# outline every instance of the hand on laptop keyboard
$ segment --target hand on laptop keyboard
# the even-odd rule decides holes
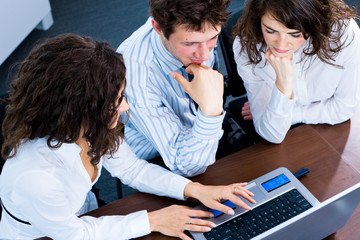
[[[157,231],[169,236],[175,236],[185,240],[191,240],[184,232],[185,230],[199,232],[210,232],[212,228],[216,227],[215,223],[203,218],[210,218],[214,215],[208,211],[191,209],[190,207],[174,205],[172,206],[148,213],[151,231]],[[227,205],[220,203],[225,200],[228,200],[235,204],[248,210],[252,209],[237,196],[241,196],[251,203],[256,203],[252,198],[253,194],[249,190],[245,189],[246,183],[240,183],[224,186],[208,186],[198,183],[190,182],[185,186],[184,193],[184,197],[192,197],[198,199],[203,204],[209,208],[221,211],[231,215],[235,214],[232,205]]]
[[[212,209],[218,210],[231,215],[235,214],[232,208],[220,203],[224,200],[229,200],[235,204],[247,210],[251,210],[251,207],[241,200],[238,196],[241,196],[247,200],[251,203],[256,203],[251,197],[255,195],[245,188],[244,188],[248,183],[236,183],[231,185],[223,186],[208,186],[202,185],[198,183],[193,183],[189,187],[193,195],[188,196],[193,197],[199,200],[206,206]],[[186,192],[187,190],[187,186],[185,189],[185,196],[187,196]],[[191,189],[194,188],[194,190]]]

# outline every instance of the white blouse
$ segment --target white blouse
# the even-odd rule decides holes
[[[28,141],[20,147],[15,157],[6,161],[0,179],[0,197],[7,210],[16,217],[32,224],[28,225],[16,221],[3,210],[0,225],[0,239],[31,239],[46,236],[56,239],[128,239],[142,236],[151,233],[146,210],[140,211],[124,216],[105,216],[97,218],[89,216],[77,217],[90,209],[88,204],[91,199],[88,193],[100,176],[102,165],[115,177],[119,178],[124,183],[143,192],[169,196],[178,199],[184,199],[183,193],[185,186],[190,180],[174,174],[156,165],[150,164],[146,161],[138,159],[131,151],[128,145],[124,141],[120,146],[118,151],[113,157],[102,158],[98,165],[99,175],[93,183],[81,161],[80,154],[81,148],[74,144],[63,144],[59,149],[50,149],[47,145],[46,138]]]
[[[346,41],[345,48],[340,51],[336,58],[335,63],[344,68],[338,68],[325,63],[316,57],[300,61],[303,56],[302,50],[309,44],[310,39],[295,53],[292,61],[295,72],[295,76],[293,86],[293,99],[289,99],[279,91],[275,85],[276,75],[274,70],[266,60],[262,52],[262,61],[254,67],[247,64],[248,58],[246,51],[240,54],[241,45],[238,37],[234,40],[233,49],[238,72],[244,82],[256,131],[265,139],[274,143],[278,143],[282,142],[291,125],[296,123],[317,124],[324,123],[331,124],[335,124],[343,122],[349,119],[356,111],[360,98],[360,31],[355,21],[351,20],[343,36],[342,41]],[[348,43],[352,40],[351,44]]]

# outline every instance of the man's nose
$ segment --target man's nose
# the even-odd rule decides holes
[[[199,44],[199,45],[195,55],[196,58],[203,61],[207,61],[209,59],[210,55],[210,50],[206,43],[203,43]]]

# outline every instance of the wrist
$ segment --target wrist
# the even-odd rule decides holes
[[[156,211],[152,212],[148,212],[148,216],[151,233],[152,232],[158,231],[156,230],[157,228],[157,216]]]
[[[293,88],[291,83],[287,84],[283,84],[278,81],[276,81],[276,86],[280,92],[290,99],[294,98],[293,97]]]
[[[186,185],[184,189],[184,196],[186,197],[190,197],[198,199],[197,194],[202,186],[203,185],[197,182],[190,182],[187,184]]]
[[[223,113],[224,112],[222,107],[220,108],[212,108],[200,107],[200,111],[205,115],[211,117],[216,117],[222,115]]]

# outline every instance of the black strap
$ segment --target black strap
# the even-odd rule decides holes
[[[7,214],[17,221],[24,224],[31,225],[31,223],[24,221],[18,218],[13,215],[6,209],[1,200],[0,198],[0,203],[2,207],[7,213]]]

